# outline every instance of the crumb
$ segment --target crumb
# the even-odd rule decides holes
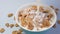
[[[4,28],[0,28],[0,33],[2,33],[6,30]]]
[[[9,27],[9,23],[6,23],[5,26],[8,27]]]
[[[28,29],[31,30],[33,30],[34,27],[32,23],[29,23],[28,25]]]
[[[10,28],[14,27],[14,24],[10,24],[10,26],[9,24]]]
[[[12,34],[18,34],[18,32],[17,31],[13,31]]]
[[[53,28],[56,28],[56,24],[55,25],[54,23]]]
[[[18,27],[20,26],[16,23],[15,26]]]
[[[8,17],[12,17],[13,15],[13,13],[9,13],[8,16]]]
[[[51,5],[50,7],[53,9],[54,9],[54,6]]]
[[[58,24],[60,24],[60,20],[58,20]]]

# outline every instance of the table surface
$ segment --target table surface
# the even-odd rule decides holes
[[[10,13],[11,13],[15,14],[17,9],[22,5],[28,3],[36,2],[36,0],[0,0],[0,28],[4,28],[5,30],[5,32],[4,33],[0,33],[1,34],[12,34],[12,31],[20,29],[20,27],[7,28],[5,25],[5,23],[11,23],[15,24],[17,22],[15,22],[13,17],[9,18],[6,16]],[[52,5],[60,9],[60,0],[40,0],[40,4],[41,3],[51,6],[49,5]],[[58,25],[56,21],[57,26],[54,30],[54,28],[52,28],[47,32],[44,34],[60,34],[60,26],[59,23]],[[58,12],[57,17],[58,21],[60,18],[59,19],[60,16],[60,12]],[[23,34],[24,34],[24,33],[23,32]],[[26,34],[27,34],[27,33],[26,32]]]

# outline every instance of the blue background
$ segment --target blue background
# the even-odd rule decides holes
[[[8,19],[7,14],[12,13],[14,13],[15,15],[16,10],[22,5],[27,3],[36,2],[36,0],[0,0],[0,28],[4,28],[5,30],[5,32],[4,33],[0,33],[1,34],[12,34],[12,31],[20,29],[20,27],[7,28],[5,25],[5,23],[14,23],[15,24],[16,23],[13,18],[14,17],[9,18]],[[41,3],[48,5],[52,5],[60,9],[60,0],[40,0],[40,4]],[[57,27],[55,28],[56,29],[52,28],[43,34],[60,34],[60,26],[59,23],[58,25],[56,21],[57,26],[56,24]],[[59,19],[60,16],[60,12],[58,12],[57,17],[58,21],[60,18]],[[24,32],[23,34],[25,34]],[[59,11],[60,11],[60,10],[59,9]]]

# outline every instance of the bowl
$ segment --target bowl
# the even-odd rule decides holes
[[[27,3],[29,4],[25,4],[19,7],[16,12],[15,15],[16,23],[24,30],[32,32],[41,32],[49,29],[56,23],[57,17],[55,12],[54,9],[53,9],[47,5],[40,3]],[[41,5],[47,7],[52,11],[50,12],[54,15],[52,19],[52,20],[51,24],[52,23],[48,28],[40,30],[41,31],[35,31],[26,29],[19,24],[22,22],[18,22],[18,16],[19,10],[21,10],[27,7],[27,6],[31,6],[29,5],[35,5],[40,6]]]

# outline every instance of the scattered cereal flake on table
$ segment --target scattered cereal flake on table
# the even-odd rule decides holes
[[[56,24],[55,25],[54,23],[53,28],[56,28]]]
[[[18,30],[21,32],[23,32],[23,30],[21,29]]]
[[[58,13],[59,9],[57,8],[55,8],[56,15]]]
[[[17,30],[12,32],[12,34],[22,34],[22,30],[19,29],[17,32]]]
[[[15,26],[18,27],[20,26],[16,23]]]
[[[58,20],[58,24],[60,24],[60,20]]]
[[[10,24],[10,26],[9,24],[10,28],[14,27],[14,24]]]
[[[5,26],[8,27],[9,27],[9,23],[6,23]]]
[[[58,7],[57,9],[56,7],[55,11],[59,11]]]
[[[8,16],[8,17],[12,17],[13,15],[13,13],[9,13]]]
[[[17,31],[13,31],[12,34],[18,34],[18,32]]]
[[[53,5],[49,6],[53,9],[54,9],[54,6]]]
[[[6,30],[4,28],[0,28],[0,33],[2,33]]]
[[[22,34],[23,31],[20,29],[16,32],[18,32],[18,34]]]

